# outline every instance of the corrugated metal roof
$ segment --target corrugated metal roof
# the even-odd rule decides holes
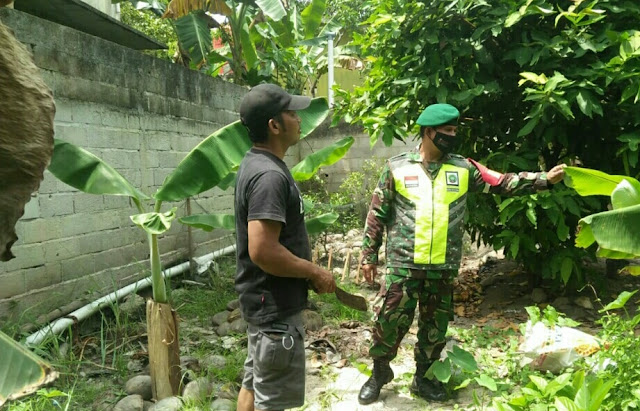
[[[99,37],[136,50],[159,49],[167,49],[166,45],[126,25],[79,0],[15,0],[14,8],[38,17]]]

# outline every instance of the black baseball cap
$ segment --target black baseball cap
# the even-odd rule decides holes
[[[268,124],[268,121],[283,111],[288,110],[301,110],[307,108],[310,104],[311,98],[305,96],[291,95],[279,86],[272,84],[261,84],[252,88],[244,97],[240,105],[239,111],[242,123],[249,129],[254,130],[264,127]]]

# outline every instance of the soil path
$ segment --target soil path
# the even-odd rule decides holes
[[[344,324],[338,329],[325,328],[307,336],[308,343],[315,338],[334,340],[338,354],[351,361],[343,360],[343,368],[317,361],[313,357],[318,355],[308,350],[307,375],[307,404],[298,410],[431,410],[475,409],[473,402],[473,388],[467,388],[456,391],[456,398],[443,403],[431,403],[412,396],[408,389],[414,374],[413,347],[416,341],[416,320],[403,341],[396,358],[391,364],[395,376],[394,380],[383,388],[378,401],[368,406],[361,406],[357,400],[358,392],[368,377],[356,367],[371,369],[372,361],[366,356],[371,335],[371,322],[364,324]],[[580,295],[558,296],[550,289],[532,290],[526,278],[515,263],[505,260],[503,256],[487,249],[474,252],[473,256],[464,258],[455,292],[455,320],[449,324],[457,328],[488,325],[500,329],[512,328],[517,331],[517,325],[526,321],[528,317],[524,307],[533,305],[560,304],[565,305],[558,310],[583,323],[583,329],[596,333],[593,322],[597,315],[597,308],[589,309],[579,306]],[[609,301],[621,291],[637,289],[640,285],[639,278],[619,276],[609,281],[606,295],[597,296],[604,301]],[[595,300],[594,292],[587,287],[583,292],[583,298]],[[376,291],[363,286],[362,291],[372,301]],[[485,396],[485,405],[490,404],[489,396]],[[456,341],[448,340],[449,347]],[[475,385],[476,395],[480,393]],[[498,356],[506,354],[497,352]]]

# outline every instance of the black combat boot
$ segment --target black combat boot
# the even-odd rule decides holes
[[[393,380],[394,376],[393,372],[387,361],[375,359],[373,364],[373,369],[371,377],[369,378],[361,388],[358,398],[359,404],[366,405],[375,402],[378,398],[383,385]]]
[[[432,380],[428,379],[424,375],[431,365],[431,363],[422,366],[418,366],[410,389],[411,393],[429,401],[438,401],[436,402],[445,401],[448,397],[444,385],[434,377]]]

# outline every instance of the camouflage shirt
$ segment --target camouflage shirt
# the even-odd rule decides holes
[[[488,169],[475,161],[455,154],[446,155],[437,162],[424,163],[420,156],[419,146],[412,150],[389,159],[383,169],[377,186],[374,191],[366,222],[363,243],[363,264],[378,264],[378,250],[382,244],[385,227],[388,235],[386,247],[387,266],[423,270],[449,270],[456,269],[460,266],[463,230],[462,218],[466,209],[466,191],[510,195],[526,194],[547,189],[546,172],[526,172],[502,174]],[[418,237],[433,242],[433,227],[430,233],[421,226],[420,222],[416,223],[416,204],[397,190],[398,179],[403,177],[405,183],[416,176],[394,176],[394,170],[398,170],[398,164],[420,165],[421,179],[428,178],[424,181],[435,182],[442,168],[450,170],[452,166],[469,174],[467,178],[460,180],[460,184],[468,184],[463,188],[465,193],[449,204],[450,214],[444,218],[434,215],[432,224],[438,229],[445,224],[444,230],[448,232],[445,245],[440,248],[446,248],[439,260],[427,262],[417,259],[415,249]],[[458,183],[456,174],[454,183]],[[432,199],[434,204],[439,199]]]

